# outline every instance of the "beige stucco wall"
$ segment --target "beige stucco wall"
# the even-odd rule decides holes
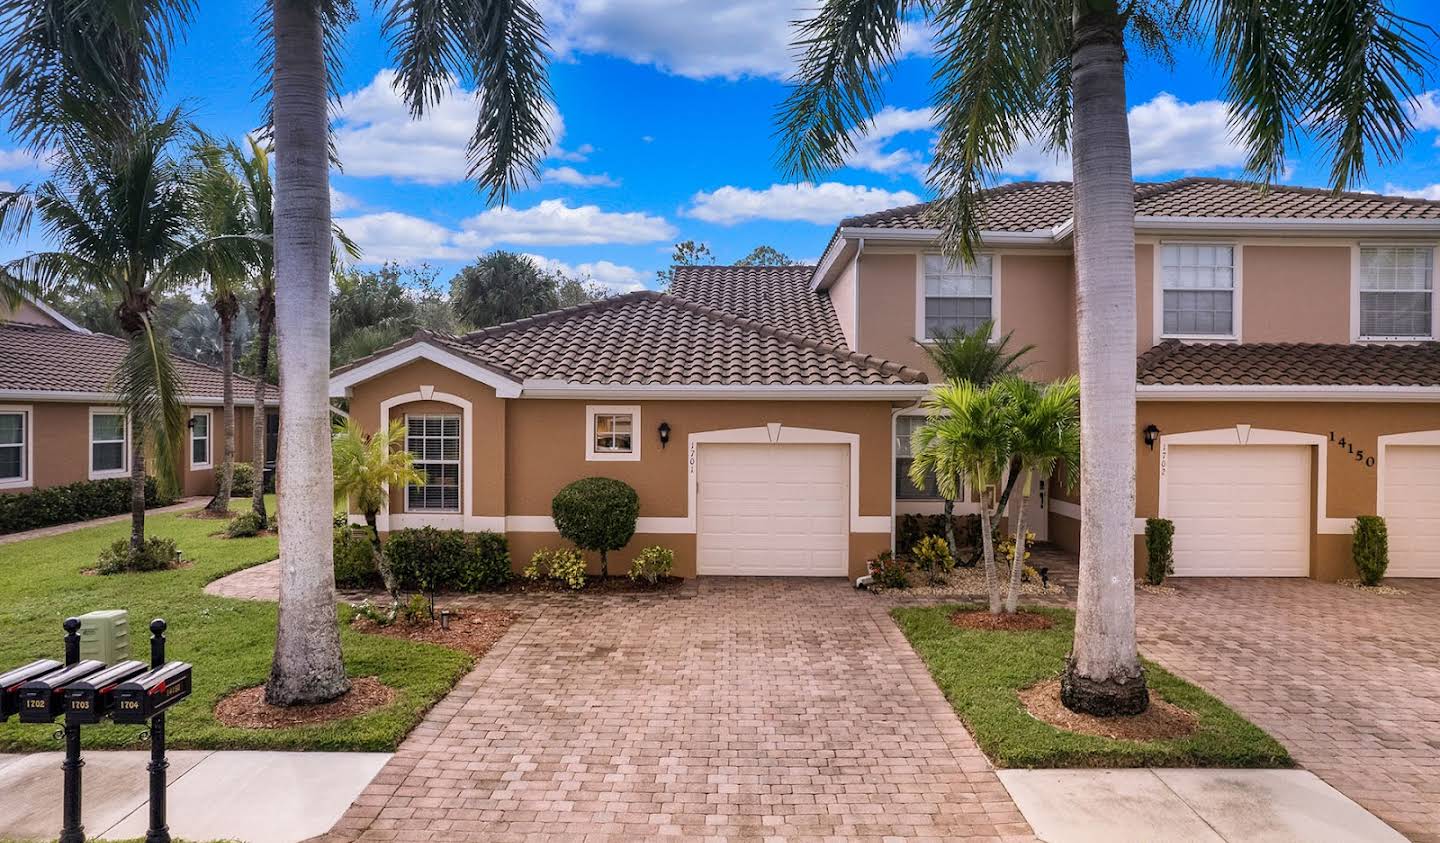
[[[59,321],[50,316],[30,302],[22,300],[17,307],[12,310],[4,303],[0,301],[0,323],[10,322],[51,327],[64,327]]]
[[[1026,377],[1047,381],[1062,377],[1073,371],[1072,359],[1066,338],[1074,321],[1074,312],[1071,299],[1072,279],[1072,259],[1067,255],[1033,255],[1006,253],[998,256],[1001,291],[999,327],[1001,334],[1012,333],[1012,349],[1034,344],[1035,348],[1024,360],[1030,364],[1025,373]]]
[[[856,274],[858,269],[853,259],[839,274],[835,282],[828,290],[828,294],[847,345],[853,348],[857,346]]]
[[[926,372],[934,381],[938,372],[915,339],[917,328],[917,303],[920,292],[917,286],[919,253],[867,252],[859,256],[858,300],[860,351],[889,361],[900,362]]]
[[[1348,343],[1350,339],[1350,296],[1351,250],[1344,246],[1291,246],[1245,245],[1241,250],[1242,257],[1243,315],[1241,329],[1243,342],[1297,342]]]

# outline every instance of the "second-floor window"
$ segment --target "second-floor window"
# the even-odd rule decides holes
[[[911,448],[911,442],[914,431],[920,428],[926,421],[926,415],[901,415],[896,418],[895,450],[896,494],[897,499],[910,499],[931,500],[940,498],[933,475],[926,475],[924,486],[916,486],[910,476],[910,469],[914,461]]]
[[[1235,251],[1233,246],[1208,244],[1165,244],[1162,249],[1161,276],[1162,304],[1162,334],[1166,337],[1205,337],[1234,338],[1235,290]]]
[[[1359,309],[1359,331],[1361,339],[1427,339],[1433,336],[1433,249],[1428,246],[1363,246],[1360,250]]]
[[[413,415],[406,418],[407,432],[407,450],[412,454],[414,467],[426,476],[425,485],[411,485],[406,488],[406,511],[460,512],[461,415]]]
[[[933,339],[957,330],[972,331],[993,318],[993,260],[991,255],[978,255],[974,264],[957,263],[941,255],[924,255],[924,284],[923,339]]]

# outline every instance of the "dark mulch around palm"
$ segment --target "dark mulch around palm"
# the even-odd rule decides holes
[[[1097,717],[1072,711],[1064,706],[1060,699],[1060,681],[1056,679],[1035,685],[1019,692],[1020,699],[1030,714],[1037,719],[1063,730],[1109,739],[1139,741],[1167,740],[1185,737],[1196,731],[1199,721],[1195,714],[1152,695],[1148,709],[1140,715],[1108,717]]]
[[[227,726],[251,729],[286,728],[324,723],[350,718],[383,708],[395,701],[398,692],[372,676],[352,679],[351,690],[338,699],[325,703],[284,707],[270,705],[264,701],[264,685],[244,689],[225,697],[216,705],[214,713],[217,720]]]
[[[513,612],[476,610],[450,616],[447,620],[447,628],[442,628],[440,621],[428,621],[420,623],[407,623],[400,621],[382,626],[366,618],[356,618],[351,626],[361,632],[439,645],[466,652],[478,659],[484,656],[505,633],[519,616]]]
[[[953,613],[950,617],[950,623],[957,628],[993,631],[1029,631],[1050,629],[1053,625],[1053,620],[1048,616],[1043,614],[1024,612],[993,614],[987,611],[965,611]]]

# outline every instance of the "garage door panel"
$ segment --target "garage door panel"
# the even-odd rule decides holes
[[[845,576],[848,570],[849,508],[849,448],[842,445],[700,445],[697,456],[697,530],[698,572],[702,574]]]
[[[1301,446],[1214,446],[1176,445],[1168,448],[1166,517],[1175,522],[1174,552],[1176,576],[1303,576],[1309,573],[1310,511],[1310,448]]]
[[[1385,505],[1383,514],[1386,519],[1389,542],[1390,564],[1386,575],[1401,577],[1440,577],[1440,446],[1389,445],[1385,451]]]

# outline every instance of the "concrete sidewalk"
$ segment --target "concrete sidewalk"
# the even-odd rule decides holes
[[[169,752],[168,823],[172,835],[194,841],[235,840],[245,843],[294,843],[326,832],[391,757],[388,753],[177,751]],[[91,751],[84,754],[82,819],[88,837],[95,839],[144,838],[148,821],[148,751],[126,752]],[[54,840],[61,826],[62,753],[43,753],[0,756],[0,840]]]
[[[1137,843],[1161,840],[1182,840],[1197,843],[1277,843],[1288,841],[1344,840],[1353,843],[1404,843],[1406,838],[1310,772],[1298,770],[1128,769],[1124,770],[1001,770],[997,773],[1038,837],[1049,843]]]
[[[12,544],[33,539],[59,535],[113,523],[128,521],[132,516],[128,513],[83,521],[56,525],[8,534],[0,536],[0,545]],[[175,503],[167,506],[146,509],[146,516],[150,516],[197,509],[208,502],[209,496],[195,496],[181,499]]]

